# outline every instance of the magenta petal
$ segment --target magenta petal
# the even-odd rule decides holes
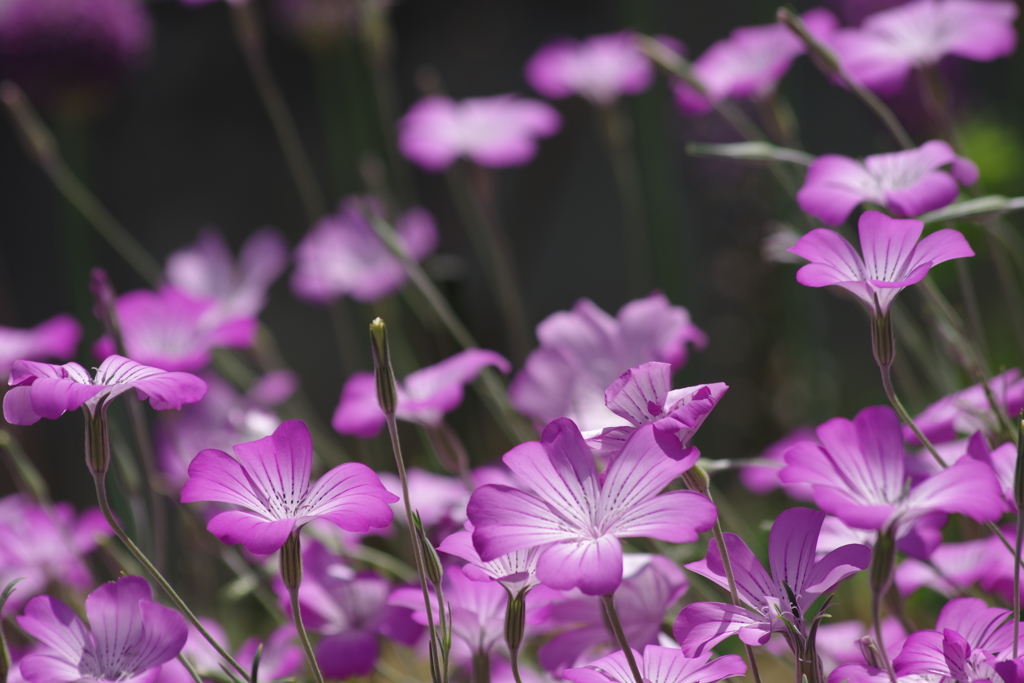
[[[316,661],[325,677],[330,678],[345,679],[356,676],[366,676],[373,672],[379,653],[379,648],[376,638],[372,633],[355,631],[322,637],[316,645]]]
[[[680,645],[684,654],[690,657],[700,655],[718,643],[743,629],[752,628],[762,628],[764,632],[762,643],[767,641],[770,633],[764,624],[745,608],[718,603],[700,602],[685,606],[677,618],[673,626],[673,634]]]
[[[375,436],[385,424],[386,416],[380,408],[377,400],[375,379],[372,373],[359,372],[352,375],[344,385],[339,403],[335,410],[331,423],[333,428],[339,433],[368,438]]]
[[[87,644],[91,642],[91,638],[85,626],[72,610],[59,600],[48,596],[36,596],[26,603],[23,616],[17,617],[18,625],[25,631],[59,654],[62,659],[73,662],[79,661]]]
[[[20,675],[30,683],[77,683],[82,680],[82,675],[77,666],[62,658],[44,654],[29,654],[22,659],[19,666]]]
[[[644,536],[675,543],[694,542],[697,538],[699,533],[710,529],[717,518],[717,510],[714,504],[704,496],[692,491],[670,491],[638,504],[624,512],[616,527],[616,534],[622,537]]]
[[[330,520],[343,529],[356,532],[365,532],[372,528],[384,528],[392,522],[393,512],[388,503],[399,502],[399,497],[386,490],[377,474],[367,466],[360,463],[345,463],[329,470],[309,491],[304,502],[296,516],[322,517]]]
[[[616,537],[605,536],[594,540],[585,540],[552,544],[542,551],[538,559],[537,576],[542,583],[556,589],[563,590],[578,588],[586,595],[611,595],[618,587],[622,579],[622,553],[620,541]]]
[[[250,552],[263,555],[272,553],[280,549],[295,526],[295,519],[267,520],[247,511],[232,510],[218,514],[207,524],[207,529],[225,543],[230,545],[243,544]]]
[[[491,561],[507,553],[532,546],[561,541],[574,537],[571,530],[566,529],[559,516],[548,506],[533,496],[509,487],[497,485],[485,485],[473,492],[467,507],[467,513],[474,526],[473,543],[483,561]]]
[[[818,287],[852,281],[863,280],[865,276],[865,263],[853,247],[835,231],[820,228],[811,231],[802,237],[789,251],[810,261],[821,269],[812,270],[806,266],[799,271],[797,277],[798,282],[807,286]]]
[[[959,192],[959,188],[955,180],[947,173],[943,171],[933,171],[923,177],[911,186],[890,191],[886,193],[887,203],[896,215],[911,217],[948,205],[955,200]]]
[[[39,421],[43,417],[33,409],[31,398],[32,386],[17,386],[9,389],[4,397],[3,406],[4,419],[9,423],[15,425],[30,425]]]
[[[220,502],[238,505],[270,514],[263,500],[254,490],[251,481],[239,463],[225,452],[214,449],[207,449],[200,452],[189,465],[189,480],[182,489],[180,501],[184,503],[204,501]]]
[[[635,425],[647,424],[664,415],[666,399],[671,388],[671,367],[668,363],[650,362],[632,368],[615,380],[605,392],[606,406],[616,414],[628,420]]]
[[[263,496],[290,511],[296,509],[305,496],[308,489],[312,460],[312,443],[308,428],[301,420],[289,420],[284,422],[269,436],[258,440],[235,445],[234,450],[243,468]]]

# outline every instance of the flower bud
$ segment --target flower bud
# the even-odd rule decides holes
[[[86,433],[85,448],[86,464],[94,477],[104,477],[109,467],[110,459],[110,447],[106,411],[105,398],[101,400],[94,413],[84,408]]]
[[[858,646],[865,661],[869,667],[880,669],[886,668],[877,644],[871,636],[864,636],[857,641]]]
[[[888,528],[880,531],[872,553],[871,562],[869,568],[869,585],[873,594],[880,597],[887,591],[893,580],[895,569],[895,561],[896,545],[894,529]]]
[[[877,295],[875,295],[875,305],[871,320],[872,348],[876,362],[880,368],[887,369],[891,366],[895,356],[895,337],[891,319],[891,311],[887,310],[883,312],[880,308]]]
[[[696,464],[688,470],[682,473],[681,477],[685,485],[691,490],[699,493],[707,497],[708,495],[710,484],[709,476],[703,468]]]
[[[370,330],[371,350],[373,358],[378,403],[383,412],[390,417],[395,415],[398,402],[396,384],[390,356],[390,348],[388,343],[386,326],[382,318],[377,317],[370,324]]]
[[[292,599],[297,599],[297,592],[302,580],[303,571],[301,553],[301,546],[298,531],[293,531],[282,546],[280,554],[280,569],[282,582],[292,595]]]
[[[525,629],[525,603],[526,591],[523,590],[514,595],[509,590],[505,619],[505,640],[510,653],[514,656],[518,651],[523,641]]]
[[[1024,508],[1024,410],[1018,418],[1018,443],[1013,490],[1013,496],[1015,505],[1019,514]]]
[[[418,512],[414,512],[413,521],[415,527],[414,531],[417,541],[420,545],[426,577],[430,583],[436,586],[441,583],[443,575],[443,570],[440,559],[433,545],[428,538],[422,526],[421,520]]]

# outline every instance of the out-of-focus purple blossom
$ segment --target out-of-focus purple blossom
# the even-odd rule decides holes
[[[59,503],[47,508],[33,502],[20,493],[0,499],[0,587],[19,577],[23,579],[4,606],[4,617],[20,608],[29,597],[42,593],[51,582],[58,582],[82,590],[90,588],[94,582],[88,567],[82,558],[97,547],[98,539],[106,537],[112,533],[102,513],[95,508],[84,511],[78,518],[69,503]]]
[[[675,563],[663,556],[644,554],[626,554],[623,559],[623,577],[614,599],[627,641],[636,648],[657,644],[667,612],[690,587],[684,573]],[[538,660],[545,669],[558,674],[568,667],[580,666],[615,651],[619,646],[605,619],[600,599],[573,591],[565,599],[553,601],[546,627],[558,633],[538,650]]]
[[[695,657],[687,657],[678,649],[647,644],[642,657],[638,651],[633,650],[634,659],[645,682],[656,683],[716,683],[727,678],[746,675],[746,664],[739,655],[726,655],[709,661],[713,653],[709,652]],[[619,651],[591,663],[585,667],[567,670],[564,674],[565,678],[576,683],[630,683],[635,680],[624,653]]]
[[[134,388],[140,400],[148,400],[155,410],[179,409],[185,404],[198,402],[207,392],[206,383],[192,374],[181,372],[166,372],[160,369],[145,366],[123,357],[112,355],[103,360],[93,377],[79,364],[54,365],[30,361],[16,361],[13,365],[9,382],[12,388],[4,396],[4,417],[11,424],[30,425],[42,418],[55,419],[67,411],[83,407],[92,415],[99,409],[104,412],[112,399]]]
[[[468,564],[463,567],[464,575],[472,580],[483,581],[498,581],[514,595],[539,584],[536,575],[537,560],[539,555],[539,548],[532,547],[511,552],[486,563],[481,559],[472,542],[473,527],[471,522],[465,521],[464,529],[448,535],[437,548],[438,551],[450,554],[465,560]]]
[[[605,402],[609,410],[630,424],[589,431],[583,434],[591,447],[614,456],[637,428],[652,423],[658,431],[675,435],[684,447],[688,447],[692,438],[707,417],[728,390],[728,386],[721,382],[671,390],[672,367],[667,363],[649,362],[637,366],[625,372],[608,387],[605,393]]]
[[[780,475],[783,482],[808,482],[813,488],[815,504],[855,528],[893,531],[897,539],[907,535],[918,520],[932,513],[962,513],[978,521],[997,521],[1006,509],[997,478],[991,467],[970,458],[963,458],[948,468],[909,487],[905,478],[906,460],[899,419],[891,408],[879,406],[866,408],[859,412],[853,421],[835,417],[818,427],[816,432],[820,445],[807,442],[797,444],[785,454],[787,466]]]
[[[637,94],[649,89],[654,77],[654,69],[649,59],[638,47],[636,36],[630,31],[592,36],[582,41],[563,38],[550,42],[538,50],[525,65],[526,79],[535,90],[546,97],[558,99],[577,94],[597,105],[606,106],[617,100],[619,96]]]
[[[540,346],[528,356],[523,370],[516,375],[510,387],[510,398],[515,408],[541,426],[558,417],[569,417],[585,431],[620,425],[629,426],[630,422],[614,413],[605,405],[605,390],[621,375],[631,368],[650,361],[666,362],[676,370],[686,362],[690,344],[701,349],[707,344],[706,335],[692,323],[686,308],[672,305],[664,294],[656,292],[647,297],[629,302],[613,317],[587,299],[578,300],[571,311],[559,311],[549,316],[538,325],[536,331]]]
[[[804,44],[782,23],[742,27],[733,30],[729,37],[713,43],[692,65],[692,75],[706,90],[706,97],[684,81],[676,80],[673,85],[677,102],[686,114],[699,114],[707,112],[716,104],[728,98],[745,99],[761,99],[773,93],[778,83],[789,69],[794,59],[805,52]],[[820,41],[828,41],[836,27],[836,19],[827,9],[815,8],[803,14],[802,18],[811,33]]]
[[[927,563],[913,558],[904,559],[896,569],[895,582],[902,595],[908,596],[923,587],[927,587],[947,597],[953,597],[976,583],[984,590],[1000,595],[1008,602],[1012,602],[1013,556],[996,536],[960,542],[940,544],[930,555]]]
[[[843,621],[820,625],[816,633],[816,650],[822,661],[824,671],[830,671],[843,664],[867,664],[858,642],[860,638],[869,634],[869,626],[860,620]],[[897,617],[885,617],[882,622],[883,640],[890,659],[898,655],[907,636]],[[786,649],[780,641],[776,647],[776,641],[774,637],[766,647],[778,655],[784,654]]]
[[[836,154],[821,155],[808,168],[804,184],[797,193],[797,200],[802,210],[832,226],[840,225],[859,204],[866,202],[885,207],[897,216],[911,217],[946,206],[955,200],[959,192],[958,184],[971,185],[978,180],[979,170],[971,160],[958,156],[949,144],[941,140],[932,140],[917,148],[884,154],[869,155],[862,161]]]
[[[770,576],[739,536],[726,532],[725,540],[740,600],[748,607],[706,602],[686,605],[676,620],[673,631],[685,654],[692,656],[700,654],[735,633],[747,645],[763,645],[775,631],[789,638],[793,637],[782,618],[786,617],[804,640],[809,636],[810,623],[808,610],[817,597],[832,590],[838,583],[868,566],[871,552],[866,546],[853,544],[842,547],[816,560],[818,534],[825,517],[825,513],[805,508],[791,508],[780,514],[773,525],[769,540]],[[705,559],[685,565],[691,570],[726,588],[729,584],[716,542],[712,539]],[[797,605],[791,604],[790,591],[797,597]]]
[[[384,638],[407,645],[415,644],[423,629],[410,618],[412,610],[387,603],[393,589],[389,581],[371,572],[354,572],[318,542],[307,543],[303,551],[304,576],[299,591],[299,602],[304,624],[308,629],[321,635],[316,647],[316,659],[326,678],[344,679],[354,676],[367,676],[373,671],[379,654],[379,639]],[[283,609],[290,614],[291,605],[288,591],[278,576],[275,587]]]
[[[928,439],[935,443],[951,442],[959,435],[970,435],[980,430],[986,434],[995,434],[998,423],[983,385],[979,383],[948,395],[930,405],[915,418],[915,423]],[[1020,369],[1011,368],[988,380],[987,385],[999,407],[1009,416],[1016,416],[1024,406],[1024,380],[1020,379]],[[904,427],[904,437],[909,444],[919,444],[918,440],[909,427]]]
[[[511,364],[495,351],[471,348],[460,352],[437,364],[423,368],[407,375],[402,382],[397,384],[398,402],[396,418],[430,427],[439,427],[445,414],[460,406],[464,396],[464,385],[473,380],[485,367],[492,366],[506,373],[511,371]],[[337,432],[367,438],[375,436],[385,424],[386,416],[379,406],[373,373],[359,372],[351,375],[343,387],[340,400],[332,418],[332,426]]]
[[[404,156],[427,171],[442,171],[463,156],[482,166],[503,167],[525,164],[537,154],[538,139],[554,135],[561,126],[561,117],[553,107],[545,103],[508,94],[490,97],[468,98],[457,102],[447,97],[436,95],[428,96],[416,102],[398,123],[398,146]]]
[[[961,233],[953,229],[941,229],[920,240],[924,225],[921,221],[893,219],[877,211],[865,211],[857,223],[863,259],[847,240],[831,229],[818,228],[804,235],[791,251],[811,261],[797,272],[797,281],[805,286],[814,287],[837,285],[853,293],[877,315],[885,314],[898,293],[904,288],[921,281],[934,265],[951,259],[973,256],[973,251]]]
[[[297,385],[297,378],[290,370],[278,370],[265,374],[242,396],[226,381],[214,373],[204,373],[202,377],[210,389],[202,402],[183,408],[180,414],[165,415],[157,439],[159,463],[167,484],[177,491],[188,481],[188,466],[197,453],[208,447],[226,451],[237,444],[268,436],[280,425],[281,420],[271,408],[286,400],[294,391]]]
[[[217,229],[206,229],[201,231],[194,244],[174,252],[168,258],[166,264],[166,279],[172,286],[187,295],[197,299],[211,299],[217,301],[219,317],[224,321],[256,317],[266,305],[267,291],[288,265],[288,246],[282,234],[274,228],[263,228],[253,233],[243,244],[236,263],[223,236]]]
[[[813,492],[809,485],[801,483],[784,484],[778,477],[785,466],[785,454],[792,446],[805,441],[817,443],[817,439],[810,427],[799,427],[781,439],[769,445],[758,457],[762,460],[777,464],[754,464],[743,467],[739,473],[740,482],[751,492],[761,495],[782,487],[787,495],[794,500],[805,501],[813,501]]]
[[[321,219],[300,242],[295,251],[296,267],[291,277],[291,287],[297,296],[318,303],[327,303],[343,296],[349,296],[358,301],[373,302],[399,290],[406,280],[406,271],[399,260],[376,234],[364,215],[364,211],[382,212],[379,202],[372,198],[349,197],[340,202],[337,212]],[[395,230],[405,253],[415,261],[420,261],[437,249],[438,235],[432,216],[424,209],[417,207],[404,212],[396,221]]]
[[[942,541],[942,529],[948,520],[948,515],[940,512],[932,512],[919,517],[904,530],[903,534],[897,541],[897,549],[911,557],[923,559],[927,559]],[[844,545],[855,543],[873,547],[877,538],[875,531],[851,527],[837,517],[827,516],[822,526],[817,547],[818,556],[823,555]]]
[[[269,682],[296,675],[301,670],[304,660],[303,652],[298,644],[297,633],[293,625],[285,624],[275,629],[264,642],[259,671],[259,682]],[[222,676],[221,657],[198,631],[189,624],[187,641],[180,654],[187,660],[202,678],[216,680]],[[194,679],[185,667],[177,660],[171,660],[163,665],[154,683],[194,683]],[[246,669],[251,668],[255,652],[261,640],[255,637],[249,637],[233,655],[238,663]],[[224,644],[230,642],[223,628],[215,621],[200,616],[200,622],[217,642]]]
[[[863,85],[882,94],[894,94],[902,88],[912,69],[934,66],[947,54],[977,61],[990,61],[1010,54],[1016,49],[1017,36],[1013,25],[1018,13],[1017,3],[994,0],[918,0],[870,15],[858,29],[841,29],[832,38],[831,43],[847,73]]]
[[[419,514],[423,526],[428,529],[449,525],[460,526],[466,519],[466,508],[471,492],[462,480],[416,468],[409,468],[407,478],[410,497],[414,510]],[[392,504],[399,522],[404,524],[405,518],[404,502],[401,498],[401,482],[397,475],[389,472],[382,472],[378,474],[386,489],[399,497],[398,501]]]
[[[712,527],[717,510],[707,498],[693,491],[660,492],[670,481],[693,465],[699,455],[694,448],[684,451],[676,438],[647,425],[636,430],[610,467],[600,477],[590,450],[573,421],[562,417],[545,427],[540,441],[521,444],[503,456],[503,461],[534,493],[491,484],[475,490],[466,511],[474,527],[473,542],[483,561],[490,561],[515,550],[545,545],[538,560],[537,577],[543,584],[559,590],[578,588],[587,595],[611,595],[622,581],[623,565],[620,537],[644,536],[677,543],[694,541],[698,533]]]
[[[52,357],[62,360],[66,360],[74,355],[82,334],[82,328],[74,318],[66,314],[60,314],[28,329],[9,328],[0,326],[0,378],[7,378],[14,362],[18,360],[39,360]]]
[[[152,26],[144,5],[133,0],[8,0],[0,4],[0,64],[6,76],[20,84],[34,97],[46,100],[102,95],[120,83],[130,70],[137,66],[152,44]]]
[[[159,675],[160,665],[176,656],[186,642],[187,630],[184,618],[174,610],[153,602],[150,585],[142,577],[126,576],[115,582],[104,584],[91,593],[84,603],[90,626],[86,626],[64,602],[48,596],[36,596],[26,605],[25,615],[17,618],[19,627],[42,642],[44,648],[25,657],[20,664],[21,675],[31,683],[121,682],[148,683]]]
[[[290,420],[281,424],[271,436],[233,447],[238,460],[222,451],[211,449],[201,451],[189,466],[190,479],[181,491],[181,503],[209,501],[237,505],[245,509],[222,512],[211,519],[207,529],[226,544],[243,544],[252,553],[268,554],[280,549],[292,531],[317,518],[327,519],[342,529],[359,532],[389,526],[393,513],[388,505],[398,498],[386,490],[375,473],[362,463],[345,463],[330,470],[311,487],[309,481],[312,464],[312,443],[308,428],[300,420]]]
[[[224,320],[219,302],[209,299],[196,299],[170,286],[165,286],[158,290],[137,290],[123,294],[116,300],[115,309],[126,353],[133,361],[170,371],[199,370],[209,364],[214,348],[248,348],[254,343],[258,324],[254,316]],[[97,357],[106,358],[115,353],[115,344],[109,336],[103,336],[94,345],[93,350]]]

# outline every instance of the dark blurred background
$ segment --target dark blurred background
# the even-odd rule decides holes
[[[795,265],[763,260],[761,243],[776,222],[812,227],[764,168],[685,155],[686,142],[739,140],[716,114],[686,119],[676,109],[663,75],[654,89],[627,101],[655,246],[657,286],[686,308],[711,340],[677,375],[676,386],[724,380],[732,388],[695,440],[709,458],[751,457],[796,426],[815,423],[885,401],[870,350],[866,318],[856,305],[831,291],[805,289],[794,282]],[[73,167],[106,205],[161,262],[173,250],[190,243],[203,226],[218,226],[236,250],[248,233],[263,225],[278,226],[294,246],[309,224],[233,33],[229,8],[221,1],[193,9],[168,0],[145,4],[153,25],[153,47],[123,83],[87,106],[39,103]],[[421,96],[418,84],[431,79],[455,98],[514,92],[532,96],[522,66],[536,49],[555,35],[584,36],[630,28],[678,37],[693,58],[736,26],[772,22],[778,2],[747,0],[688,2],[670,0],[403,0],[390,9],[391,63],[399,114]],[[500,218],[514,245],[532,323],[587,296],[612,314],[630,298],[625,279],[623,218],[617,189],[592,106],[575,98],[554,103],[565,119],[561,133],[542,142],[539,157],[524,167],[497,172]],[[80,362],[96,364],[85,352],[100,330],[90,319],[85,278],[91,265],[105,266],[120,292],[145,285],[61,198],[25,152],[6,118],[0,126],[0,325],[30,326],[60,311],[72,311],[88,326]],[[298,35],[284,24],[274,3],[259,2],[266,25],[267,55],[332,205],[345,194],[365,191],[357,160],[384,150],[370,86],[373,71],[357,38],[340,31],[329,40]],[[943,64],[965,149],[979,164],[987,191],[1022,195],[1024,58],[1019,55],[985,65],[952,60]],[[508,353],[501,324],[442,178],[408,167],[404,200],[422,204],[435,215],[442,238],[438,254],[426,263],[483,345]],[[804,148],[813,153],[837,152],[857,156],[895,149],[882,127],[854,96],[830,84],[806,58],[799,58],[782,84],[779,97],[792,107]],[[276,284],[262,320],[275,332],[283,359],[299,373],[319,415],[328,421],[345,377],[327,310],[295,300],[285,277]],[[27,447],[53,482],[55,497],[90,501],[81,455],[80,417],[22,431]],[[994,369],[1020,362],[983,241],[967,232],[979,255],[970,263],[982,301]],[[904,353],[896,375],[909,403],[917,410],[955,386],[933,386],[926,368],[915,366]],[[912,88],[891,103],[919,143],[935,136]],[[425,341],[418,326],[405,325],[417,364],[430,364],[457,349]],[[495,428],[473,396],[455,423],[464,431]],[[475,463],[500,456],[502,441],[468,435]],[[873,3],[839,0],[828,6],[846,22],[857,21]],[[347,312],[358,339],[377,306],[348,306]],[[934,271],[956,303],[956,279],[947,264]],[[910,311],[921,307],[917,293],[903,297]],[[928,343],[937,344],[922,320],[916,320]],[[363,370],[369,368],[369,353],[359,350]]]

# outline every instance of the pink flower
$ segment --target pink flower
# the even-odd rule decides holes
[[[998,424],[983,386],[979,383],[945,396],[929,406],[915,418],[915,422],[927,438],[936,443],[952,441],[960,435],[972,434],[980,430],[991,433]],[[987,384],[997,404],[1011,416],[1016,415],[1024,406],[1024,380],[1020,379],[1020,369],[1011,368],[988,380]],[[904,437],[907,442],[915,445],[919,442],[909,427],[904,427]]]
[[[481,349],[466,349],[437,364],[410,373],[397,387],[398,395],[397,418],[431,427],[439,426],[444,415],[461,404],[464,394],[464,385],[476,378],[484,367],[493,366],[505,372],[511,371],[511,364],[497,352]],[[386,418],[378,403],[373,373],[358,372],[352,375],[346,382],[342,390],[341,398],[332,418],[332,426],[337,432],[368,438],[376,435],[385,424]]]
[[[803,43],[784,25],[777,23],[765,25],[736,28],[727,39],[716,41],[693,63],[692,74],[708,93],[706,97],[683,81],[675,81],[673,85],[677,102],[684,111],[691,114],[705,113],[720,101],[731,98],[742,99],[760,99],[771,94],[794,60],[805,51]],[[808,28],[819,40],[826,40],[836,28],[836,19],[829,11],[817,7],[801,15]]]
[[[471,522],[466,521],[463,530],[457,531],[447,536],[436,550],[461,558],[468,563],[463,568],[464,575],[474,581],[497,581],[514,595],[526,589],[536,586],[539,582],[536,577],[536,572],[539,548],[531,547],[510,552],[487,562],[482,560],[472,542],[472,535],[474,528]]]
[[[647,644],[642,657],[635,649],[633,655],[644,681],[651,683],[715,683],[731,677],[743,676],[746,672],[746,665],[740,655],[726,655],[710,661],[712,653],[708,652],[691,658],[686,656],[678,649]],[[619,651],[593,662],[582,668],[570,669],[564,672],[565,678],[576,683],[631,683],[635,680],[623,651]]]
[[[630,31],[592,36],[583,41],[562,39],[550,42],[537,51],[530,59],[525,68],[527,80],[536,91],[547,97],[557,99],[577,94],[598,105],[609,105],[621,95],[637,94],[646,90],[653,80],[654,70],[650,61],[638,48],[634,34]]]
[[[66,314],[60,314],[30,329],[19,329],[0,326],[0,376],[6,377],[9,373],[12,365],[17,359],[40,359],[52,357],[65,360],[74,355],[82,334],[81,326],[74,318]]]
[[[901,89],[911,69],[936,65],[946,54],[977,61],[989,61],[1009,55],[1015,50],[1017,37],[1013,25],[1018,13],[1017,3],[991,0],[918,0],[868,16],[859,29],[840,30],[833,38],[833,46],[848,73],[864,85],[883,94],[893,94]]]
[[[290,420],[281,424],[271,436],[233,447],[237,460],[223,451],[208,449],[200,452],[189,466],[190,481],[182,489],[181,502],[211,501],[237,505],[246,509],[221,512],[210,521],[206,528],[223,542],[230,544],[242,543],[251,553],[268,554],[280,549],[292,531],[317,518],[327,519],[346,531],[366,532],[370,528],[387,527],[393,518],[389,504],[399,499],[384,488],[376,474],[362,463],[345,463],[330,470],[311,487],[309,481],[312,459],[312,443],[308,428],[300,420]]]
[[[676,437],[658,432],[651,424],[637,429],[624,446],[619,456],[600,478],[593,458],[575,423],[563,417],[548,424],[540,442],[523,443],[505,454],[503,461],[534,493],[503,486],[489,485],[478,488],[472,495],[466,512],[474,526],[473,543],[485,563],[512,551],[546,544],[538,559],[537,578],[546,585],[561,590],[577,587],[587,595],[611,595],[622,581],[623,565],[620,537],[646,536],[676,543],[695,541],[699,532],[710,528],[716,516],[716,508],[706,497],[691,491],[660,492],[670,481],[693,465],[698,455],[694,449],[684,451]]]
[[[546,103],[509,94],[482,98],[470,98],[456,102],[447,97],[432,95],[419,100],[398,123],[398,145],[404,156],[428,171],[442,171],[463,155],[481,166],[502,167],[525,164],[536,155],[537,139],[553,135],[561,127],[561,118],[556,110]]]
[[[180,409],[182,405],[199,401],[207,391],[206,383],[194,375],[181,372],[169,372],[146,366],[113,354],[103,361],[92,378],[80,364],[72,363],[59,366],[31,361],[15,361],[9,382],[12,387],[4,397],[4,417],[11,424],[27,425],[36,423],[40,418],[56,419],[66,411],[83,407],[91,415],[105,411],[111,400],[134,388],[140,400],[148,400],[155,410]]]
[[[630,423],[605,406],[605,390],[621,375],[631,368],[649,361],[666,362],[676,370],[685,363],[690,345],[703,349],[707,341],[705,334],[693,324],[686,308],[672,305],[664,294],[656,292],[647,297],[626,303],[614,318],[587,299],[578,300],[571,311],[559,311],[549,316],[538,325],[536,331],[540,347],[532,352],[510,386],[510,398],[514,407],[541,426],[558,417],[569,417],[586,431]]]
[[[288,265],[288,249],[286,241],[277,229],[263,228],[251,234],[242,247],[236,264],[221,232],[208,228],[201,232],[192,246],[174,252],[167,258],[166,275],[168,283],[181,292],[196,299],[211,299],[217,302],[220,318],[226,321],[257,316],[266,305],[267,291]]]
[[[146,683],[157,678],[160,665],[176,656],[186,642],[187,630],[184,618],[174,610],[154,603],[149,585],[142,577],[126,576],[115,582],[104,584],[91,593],[85,602],[85,611],[91,626],[91,630],[62,601],[46,596],[35,597],[26,605],[25,615],[17,618],[20,627],[43,643],[44,649],[23,657],[20,666],[22,676],[31,683],[123,682]]]
[[[858,228],[863,259],[843,237],[833,230],[818,228],[804,235],[790,251],[812,262],[799,270],[796,277],[799,283],[811,287],[837,285],[855,294],[878,316],[887,312],[896,295],[904,288],[921,281],[934,265],[954,258],[973,257],[974,253],[961,233],[952,229],[939,230],[920,240],[924,224],[916,220],[896,220],[876,211],[868,211],[860,216]]]
[[[171,371],[202,369],[211,361],[213,349],[221,347],[244,348],[251,346],[255,338],[258,324],[256,318],[251,316],[225,320],[217,301],[195,299],[170,286],[164,286],[159,291],[137,290],[123,294],[116,301],[115,309],[127,355],[138,362]],[[115,348],[112,340],[105,335],[94,346],[93,351],[100,359],[114,354]]]
[[[861,162],[848,157],[833,154],[820,156],[809,167],[803,187],[797,193],[798,203],[805,212],[833,226],[840,225],[861,202],[868,202],[885,207],[898,216],[915,216],[953,203],[959,192],[957,181],[967,186],[978,180],[978,168],[968,159],[957,156],[948,143],[933,139],[918,148],[891,153],[870,155]],[[950,167],[950,173],[938,169]]]
[[[372,302],[395,292],[406,282],[406,272],[401,263],[375,233],[364,215],[363,210],[380,210],[377,202],[357,197],[349,197],[341,202],[336,213],[321,219],[302,240],[295,251],[296,268],[291,277],[292,290],[301,298],[320,303],[325,303],[348,295],[357,301]],[[433,219],[425,209],[412,208],[397,219],[395,229],[405,253],[416,261],[421,261],[437,248],[438,236]]]

